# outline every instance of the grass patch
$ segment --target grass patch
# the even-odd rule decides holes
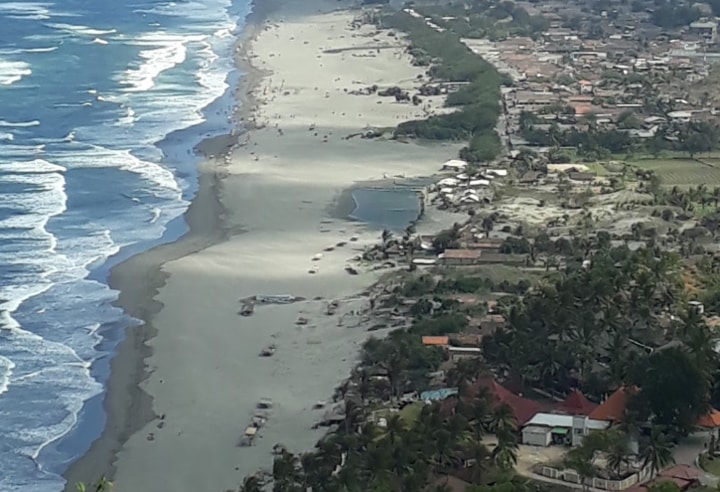
[[[629,161],[628,163],[639,168],[654,171],[662,180],[664,186],[696,186],[702,184],[709,186],[720,185],[720,166],[716,167],[686,158],[679,158],[675,159],[646,159]]]
[[[400,411],[400,417],[406,426],[410,427],[414,426],[418,419],[424,405],[424,403],[419,401],[408,405]]]
[[[699,461],[701,468],[710,473],[716,476],[720,476],[720,459],[716,458],[712,460],[708,459],[705,455],[701,456]]]
[[[497,264],[482,265],[471,267],[465,267],[460,270],[453,268],[437,268],[447,279],[452,280],[457,278],[480,277],[487,280],[496,286],[505,281],[511,284],[516,284],[522,280],[534,284],[545,276],[545,272],[539,272],[535,270],[526,270],[513,265],[507,265],[501,263]]]
[[[605,176],[609,174],[609,173],[608,169],[601,163],[598,162],[594,163],[589,163],[583,164],[588,167],[589,171],[594,172],[599,176]]]

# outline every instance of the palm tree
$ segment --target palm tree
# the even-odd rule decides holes
[[[494,221],[492,217],[490,216],[486,216],[482,221],[481,226],[482,230],[486,233],[486,237],[489,237],[490,232],[493,230],[494,226]]]
[[[517,432],[517,422],[514,414],[512,408],[506,404],[496,405],[492,411],[489,418],[488,427],[490,431],[494,433],[499,437],[504,433],[511,434]]]
[[[272,475],[273,479],[273,490],[277,492],[283,492],[289,490],[293,490],[302,482],[300,463],[298,457],[283,447],[279,446],[274,458],[273,463]]]
[[[357,390],[363,404],[365,403],[372,390],[372,381],[369,374],[367,370],[363,369],[360,369],[357,374]]]
[[[263,472],[259,472],[255,474],[245,477],[242,484],[238,490],[238,492],[262,492],[267,484],[267,478]]]
[[[640,456],[643,461],[643,467],[650,466],[651,476],[654,476],[658,471],[675,462],[672,454],[671,443],[663,432],[661,427],[657,426],[653,426],[650,434],[640,451]]]
[[[584,491],[588,490],[587,480],[595,476],[596,472],[596,468],[592,461],[591,457],[586,456],[581,448],[575,448],[566,455],[565,465],[576,472],[580,479]]]
[[[481,482],[483,475],[488,467],[488,458],[490,458],[491,454],[487,447],[482,442],[475,442],[468,445],[464,454],[467,465],[471,472],[471,482],[476,484]]]
[[[103,476],[89,489],[87,485],[83,483],[77,483],[76,486],[78,492],[88,492],[90,489],[93,492],[112,492],[113,488],[113,483],[109,481]]]
[[[609,445],[606,454],[607,463],[610,469],[619,477],[623,466],[628,465],[629,446],[627,434],[620,432],[615,437],[614,435]]]
[[[401,436],[405,431],[405,424],[400,415],[395,414],[387,420],[386,434],[389,439],[391,444],[394,446],[398,440],[399,436]]]
[[[492,453],[493,462],[500,470],[507,471],[513,469],[517,462],[518,443],[514,432],[502,431],[498,436],[498,443]]]

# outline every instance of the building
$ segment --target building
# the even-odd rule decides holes
[[[481,250],[461,249],[447,249],[438,256],[440,262],[445,265],[475,265],[479,263],[481,254]]]
[[[621,422],[624,416],[628,400],[628,393],[638,391],[627,389],[623,386],[618,389],[588,415],[589,419],[604,421],[612,423],[617,423]]]
[[[442,401],[450,397],[458,394],[458,388],[440,388],[442,389],[431,390],[420,393],[420,400],[424,402]]]
[[[691,35],[694,35],[703,40],[708,44],[715,44],[717,41],[717,23],[714,21],[698,21],[690,23],[690,31]]]
[[[451,360],[456,361],[463,359],[480,357],[482,354],[482,349],[479,347],[470,347],[448,346],[447,350],[450,356]]]
[[[422,341],[423,345],[428,346],[432,346],[447,347],[449,343],[449,337],[445,336],[422,336]]]
[[[590,401],[577,389],[573,389],[563,402],[562,402],[556,407],[556,411],[570,415],[589,415],[598,405]]]
[[[546,409],[546,405],[536,401],[524,398],[511,392],[493,379],[489,378],[481,378],[473,384],[469,390],[469,395],[477,395],[483,392],[487,392],[495,405],[507,405],[512,411],[517,423],[520,427],[525,425],[538,413]]]
[[[539,413],[529,420],[522,430],[523,443],[528,445],[545,446],[552,444],[580,446],[584,436],[593,431],[606,429],[610,426],[608,422],[590,419],[586,416],[569,415],[550,413]]]

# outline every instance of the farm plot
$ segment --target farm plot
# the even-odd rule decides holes
[[[716,158],[704,158],[702,162],[689,159],[652,159],[632,161],[628,163],[641,169],[652,170],[662,179],[663,185],[668,186],[696,186],[702,184],[709,186],[715,186],[720,185],[720,159]]]

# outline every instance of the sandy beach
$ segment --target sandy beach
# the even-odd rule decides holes
[[[237,486],[245,475],[272,464],[271,449],[279,442],[296,451],[311,447],[326,430],[311,430],[324,412],[311,409],[316,402],[330,399],[334,388],[350,373],[363,340],[368,336],[367,299],[361,293],[379,277],[376,271],[352,276],[343,271],[348,259],[379,238],[380,231],[335,217],[340,199],[354,183],[378,180],[386,176],[429,176],[436,172],[444,160],[454,157],[459,147],[446,145],[429,146],[347,136],[422,116],[423,108],[388,97],[349,94],[369,86],[415,88],[424,69],[412,66],[403,40],[369,26],[352,23],[361,13],[336,0],[289,0],[268,9],[239,49],[238,61],[247,73],[246,62],[254,67],[241,90],[245,113],[238,114],[238,127],[248,126],[228,156],[209,161],[201,169],[200,192],[186,216],[192,231],[182,240],[135,257],[114,270],[111,283],[121,291],[120,304],[147,324],[130,331],[115,361],[106,402],[109,426],[90,452],[67,473],[69,484],[105,473],[114,478],[117,492],[220,491]],[[237,446],[260,398],[271,398],[275,406],[253,447]],[[258,306],[251,317],[239,316],[240,298],[274,294],[301,296],[307,300],[291,304]],[[259,352],[271,343],[277,346],[275,357],[259,358]],[[330,317],[324,311],[330,300],[340,301],[338,311]],[[441,98],[423,102],[439,109]],[[342,242],[348,243],[329,252],[324,249]],[[295,324],[299,317],[307,318],[307,325]]]

